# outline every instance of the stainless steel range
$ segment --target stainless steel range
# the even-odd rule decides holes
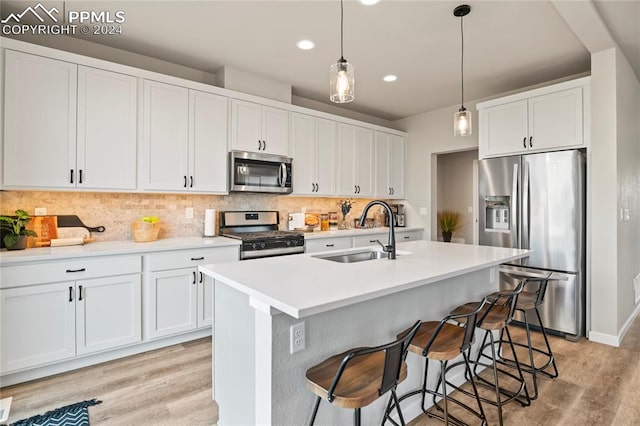
[[[231,211],[221,213],[220,231],[223,236],[242,240],[240,259],[243,260],[275,256],[304,253],[304,235],[300,232],[278,230],[279,220],[279,211]]]

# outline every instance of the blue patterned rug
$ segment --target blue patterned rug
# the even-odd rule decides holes
[[[103,402],[94,399],[80,402],[53,410],[41,415],[38,415],[12,423],[11,426],[89,426],[89,416],[87,407],[94,406]]]

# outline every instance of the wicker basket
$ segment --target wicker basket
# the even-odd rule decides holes
[[[133,237],[135,242],[148,242],[157,240],[160,229],[160,222],[153,223],[142,221],[135,221],[132,225],[132,229]]]

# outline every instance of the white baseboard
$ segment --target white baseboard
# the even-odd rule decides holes
[[[629,317],[621,329],[618,335],[613,335],[592,331],[589,332],[588,337],[591,341],[608,345],[616,347],[619,347],[627,333],[631,325],[636,318],[640,313],[640,304],[637,304],[633,313]]]

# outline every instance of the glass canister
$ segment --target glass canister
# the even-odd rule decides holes
[[[328,213],[329,217],[329,230],[338,230],[338,212],[330,212]]]
[[[320,230],[323,231],[329,231],[330,227],[330,223],[329,214],[325,213],[324,213],[320,215]]]

